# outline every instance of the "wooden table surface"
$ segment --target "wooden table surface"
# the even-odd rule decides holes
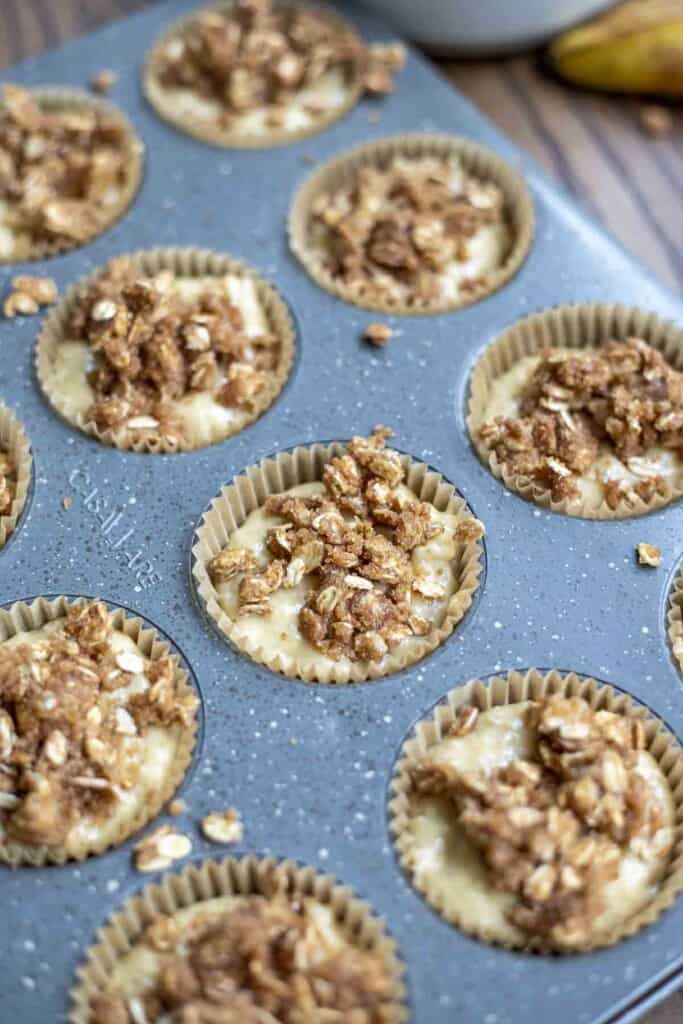
[[[674,133],[659,141],[643,134],[638,122],[639,102],[572,91],[543,74],[534,58],[524,56],[495,61],[441,62],[441,71],[480,107],[500,128],[564,186],[670,288],[683,293],[683,112],[674,113]],[[18,61],[81,34],[105,22],[142,8],[151,0],[0,0],[0,72],[9,68]],[[680,1024],[683,1020],[683,991],[644,1018],[644,1024]],[[637,296],[624,295],[623,302],[637,302]]]

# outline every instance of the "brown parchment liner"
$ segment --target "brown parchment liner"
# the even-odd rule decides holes
[[[17,470],[16,492],[9,513],[0,515],[0,552],[16,528],[17,523],[25,507],[31,481],[32,467],[32,457],[30,444],[22,426],[15,417],[11,410],[0,401],[0,450],[8,453],[14,460]]]
[[[671,588],[668,601],[667,622],[667,631],[673,657],[680,671],[683,671],[683,570],[679,568]]]
[[[143,90],[148,101],[158,115],[177,129],[203,142],[220,147],[259,149],[283,145],[301,140],[325,131],[329,126],[346,115],[359,101],[364,90],[364,62],[362,56],[362,42],[348,21],[336,12],[316,3],[304,5],[324,17],[340,34],[349,37],[359,46],[359,57],[352,69],[346,85],[347,94],[344,102],[327,113],[314,119],[310,125],[294,130],[273,127],[259,133],[247,133],[236,128],[223,128],[214,121],[178,113],[174,108],[173,90],[160,84],[157,77],[156,68],[160,52],[180,30],[196,19],[198,14],[212,10],[225,11],[235,6],[235,0],[225,0],[221,3],[208,5],[173,23],[158,37],[147,57],[142,72]],[[279,7],[296,5],[278,4]]]
[[[427,636],[414,638],[416,642],[408,652],[399,644],[379,662],[357,661],[347,665],[337,662],[330,666],[301,665],[276,650],[267,650],[246,638],[236,638],[233,621],[222,608],[219,596],[207,570],[208,563],[228,542],[232,533],[243,524],[249,514],[264,504],[266,498],[301,484],[321,480],[323,468],[330,460],[345,451],[345,444],[336,442],[330,445],[316,444],[283,452],[248,468],[221,491],[205,513],[197,530],[193,550],[193,574],[195,585],[209,615],[220,631],[236,648],[273,671],[311,683],[348,684],[379,678],[399,671],[423,658],[446,640],[472,603],[483,567],[483,544],[479,541],[456,545],[456,573],[457,589],[448,602],[443,618]],[[426,465],[403,453],[401,460],[406,472],[404,482],[419,500],[429,502],[438,510],[456,515],[460,521],[472,518],[472,514],[464,500],[455,493],[454,487]]]
[[[148,925],[159,915],[169,915],[212,898],[230,896],[273,895],[277,888],[291,897],[311,898],[332,909],[337,923],[349,944],[359,949],[379,953],[393,982],[392,998],[403,1010],[401,1020],[407,1021],[406,990],[403,980],[404,969],[395,943],[386,932],[384,920],[378,917],[368,903],[357,898],[349,887],[340,885],[332,875],[322,875],[309,866],[300,866],[294,861],[248,855],[191,863],[180,873],[168,872],[156,883],[148,885],[123,905],[97,933],[95,944],[88,950],[84,963],[77,970],[77,981],[71,992],[72,1007],[68,1019],[70,1024],[90,1024],[89,1010],[93,998],[107,988],[113,967],[131,951]]]
[[[389,314],[420,315],[449,312],[477,302],[505,285],[520,268],[527,256],[533,239],[535,218],[532,197],[521,174],[486,147],[458,135],[408,134],[390,137],[349,150],[319,168],[296,193],[289,212],[288,229],[290,248],[316,283],[331,294],[359,307]],[[321,194],[332,194],[350,186],[361,169],[368,166],[385,167],[397,157],[416,159],[427,157],[458,160],[467,174],[499,186],[503,192],[508,223],[512,237],[511,248],[503,264],[489,272],[481,283],[454,299],[441,299],[418,306],[398,300],[375,301],[333,276],[325,267],[321,255],[308,244],[312,205]]]
[[[162,454],[194,450],[219,442],[241,431],[265,412],[278,396],[286,383],[293,365],[296,345],[294,321],[287,305],[276,289],[247,264],[227,255],[208,250],[189,248],[158,248],[123,254],[121,258],[129,259],[145,275],[153,275],[166,269],[185,277],[234,275],[251,278],[254,282],[258,299],[273,333],[281,340],[280,364],[269,376],[267,384],[256,397],[250,410],[245,410],[243,419],[220,429],[207,425],[204,432],[175,441],[157,437],[147,431],[124,428],[100,430],[94,421],[74,408],[74,404],[57,387],[53,380],[56,355],[60,343],[66,340],[69,316],[92,284],[107,269],[105,265],[74,284],[44,320],[37,342],[35,358],[37,377],[46,396],[57,412],[72,425],[103,443],[124,450]]]
[[[637,495],[631,500],[623,498],[614,510],[603,499],[598,506],[578,497],[557,502],[552,500],[550,490],[508,470],[488,448],[478,433],[483,424],[485,408],[497,380],[525,356],[537,354],[547,347],[593,348],[609,340],[621,340],[634,336],[642,338],[660,352],[676,370],[683,371],[683,330],[651,312],[619,304],[587,303],[552,308],[525,318],[504,331],[481,355],[474,366],[470,378],[467,423],[472,443],[482,463],[511,490],[525,499],[555,512],[588,519],[619,519],[643,515],[663,507],[683,495],[683,465],[675,484],[665,477],[665,490],[647,503]]]
[[[523,673],[514,671],[493,677],[487,682],[476,679],[450,691],[429,717],[418,723],[412,735],[404,744],[391,781],[389,806],[390,826],[401,865],[418,891],[445,920],[488,944],[545,953],[583,952],[613,945],[625,938],[635,935],[641,928],[654,922],[672,905],[683,888],[683,751],[678,741],[665,725],[644,706],[635,702],[630,696],[594,679],[554,669],[546,672],[535,668]],[[457,709],[464,704],[472,704],[482,711],[498,706],[540,699],[555,694],[583,697],[594,710],[607,710],[642,721],[645,729],[645,748],[657,762],[670,786],[675,806],[674,839],[667,870],[650,902],[608,934],[599,935],[584,945],[571,950],[544,947],[538,940],[504,941],[475,918],[467,917],[455,903],[448,906],[424,879],[418,881],[412,872],[413,842],[411,831],[412,768],[445,734],[447,728],[454,720]]]
[[[128,141],[129,156],[126,179],[122,186],[118,203],[102,208],[102,215],[96,230],[83,241],[60,239],[33,242],[14,250],[10,256],[0,256],[0,264],[26,262],[44,259],[87,245],[97,237],[106,231],[123,216],[137,194],[142,181],[144,166],[144,145],[130,121],[119,108],[109,101],[89,94],[81,90],[52,86],[29,89],[33,97],[45,111],[72,110],[92,110],[116,120],[122,128]]]
[[[190,764],[197,737],[197,716],[191,727],[179,731],[175,759],[162,786],[152,794],[151,790],[145,802],[114,839],[74,843],[59,847],[36,845],[15,841],[0,841],[0,862],[13,866],[28,865],[62,864],[71,860],[80,861],[122,843],[156,817],[181,783]],[[82,598],[71,600],[63,595],[53,599],[37,598],[29,604],[20,601],[5,609],[0,608],[0,644],[19,632],[34,630],[65,616],[70,606],[88,603],[88,599]],[[109,608],[114,629],[121,631],[133,640],[142,655],[152,660],[171,653],[176,663],[175,676],[180,693],[196,692],[189,682],[187,671],[181,667],[169,643],[161,639],[155,629],[145,624],[141,618],[128,616],[122,608]]]

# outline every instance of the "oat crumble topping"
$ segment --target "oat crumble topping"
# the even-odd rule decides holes
[[[540,354],[540,361],[522,392],[518,417],[497,419],[482,426],[479,434],[509,472],[527,478],[550,490],[555,502],[578,496],[577,479],[588,472],[605,444],[639,480],[633,485],[619,479],[602,479],[604,498],[613,510],[624,500],[632,502],[636,495],[647,502],[666,488],[664,476],[654,473],[643,458],[654,445],[680,454],[683,445],[683,374],[672,367],[662,354],[642,339],[633,337],[621,341],[611,340],[594,349],[567,353],[547,348]]]
[[[314,647],[333,660],[342,659],[378,661],[407,637],[428,635],[434,624],[415,613],[410,599],[414,593],[427,600],[439,600],[448,596],[440,585],[423,577],[410,560],[411,551],[443,532],[443,526],[433,520],[431,504],[404,498],[395,491],[406,475],[398,453],[384,447],[393,431],[380,425],[369,438],[353,437],[344,454],[332,459],[323,470],[324,495],[307,497],[279,494],[268,496],[264,506],[265,513],[281,517],[285,523],[269,530],[267,544],[272,559],[262,568],[252,553],[246,549],[227,546],[209,562],[208,571],[215,584],[227,581],[239,574],[239,614],[270,615],[269,596],[279,589],[295,586],[307,575],[312,585],[297,619],[302,636]],[[474,532],[481,536],[475,519]]]
[[[52,305],[57,301],[58,293],[57,286],[53,279],[30,276],[19,276],[12,279],[12,292],[4,299],[3,310],[4,314],[8,319],[18,315],[31,315],[37,313],[41,306]]]
[[[268,127],[280,127],[284,122],[284,110],[303,88],[314,86],[332,69],[339,70],[349,79],[358,65],[363,68],[365,89],[377,95],[393,90],[393,74],[403,66],[406,53],[400,44],[365,47],[353,34],[344,32],[320,12],[303,7],[273,4],[270,0],[239,0],[229,9],[204,10],[168,39],[156,59],[156,74],[163,87],[187,89],[202,97],[219,103],[221,108],[217,120],[222,128],[229,129],[235,120],[252,110],[266,108]],[[305,110],[314,118],[326,112],[326,106],[308,103]]]
[[[88,381],[96,397],[88,413],[100,429],[128,429],[141,435],[158,436],[177,443],[184,430],[174,410],[174,403],[186,396],[207,390],[220,405],[250,411],[260,398],[280,360],[281,341],[273,335],[247,336],[241,311],[227,295],[218,276],[214,287],[210,283],[197,298],[188,299],[174,291],[175,274],[165,269],[152,278],[144,276],[132,262],[124,257],[112,260],[73,309],[65,336],[88,343],[95,357],[95,367],[88,374]]]
[[[649,862],[669,855],[673,833],[666,825],[661,804],[643,776],[634,768],[645,741],[642,721],[606,711],[594,711],[583,698],[555,696],[529,705],[525,721],[532,731],[535,754],[533,760],[517,760],[490,773],[460,770],[426,757],[413,768],[413,785],[418,794],[443,797],[452,801],[459,825],[481,851],[494,887],[516,894],[517,899],[508,916],[513,925],[557,948],[567,948],[587,942],[595,919],[605,908],[605,886],[619,874],[622,855],[630,852]],[[477,728],[477,708],[460,708],[450,735],[461,736]]]
[[[17,482],[18,476],[18,468],[13,457],[7,452],[0,449],[0,515],[9,515],[16,495]]]
[[[94,997],[91,1007],[90,1024],[134,1024],[143,1019],[149,1024],[162,1020],[180,1024],[352,1024],[398,1024],[402,1014],[394,996],[395,983],[381,955],[345,944],[338,950],[328,951],[318,941],[318,931],[303,902],[280,892],[270,897],[257,896],[241,897],[238,904],[220,914],[198,914],[181,929],[171,916],[159,916],[148,926],[141,940],[160,960],[159,972],[152,984],[134,998],[107,993]]]
[[[69,607],[63,629],[49,634],[35,644],[0,645],[0,831],[7,839],[32,844],[60,845],[83,816],[105,821],[122,792],[136,786],[147,730],[152,726],[190,728],[198,705],[195,695],[177,692],[174,658],[167,656],[146,662],[139,653],[128,650],[115,652],[111,644],[113,628],[110,614],[102,602]]]
[[[0,200],[8,205],[4,218],[5,225],[20,235],[27,235],[32,243],[53,242],[81,243],[95,235],[107,221],[110,207],[116,203],[129,175],[130,147],[127,133],[119,120],[92,109],[43,109],[25,88],[6,84],[0,116]]]
[[[409,158],[399,157],[383,167],[364,166],[357,171],[352,185],[332,194],[321,193],[312,204],[313,235],[322,245],[321,260],[331,275],[365,298],[381,303],[404,296],[408,305],[427,306],[442,298],[444,275],[450,266],[467,263],[471,241],[481,228],[488,225],[505,225],[504,198],[499,186],[462,175],[459,160],[433,157]],[[459,288],[467,292],[484,283],[484,277],[460,279]]]

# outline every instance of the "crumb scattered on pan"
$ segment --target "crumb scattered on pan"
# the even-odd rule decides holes
[[[372,344],[379,347],[385,347],[393,337],[393,330],[386,324],[376,322],[367,325],[363,332],[363,339]]]
[[[53,305],[57,300],[58,292],[56,283],[50,278],[43,278],[31,276],[18,276],[13,279],[11,292],[5,299],[3,306],[4,315],[8,318],[12,318],[18,315],[32,315],[38,312],[41,306]]]
[[[192,844],[189,837],[176,831],[170,826],[163,825],[159,827],[136,844],[134,848],[136,869],[141,872],[155,872],[165,870],[170,867],[172,863],[187,856],[192,851]]]
[[[90,85],[92,90],[100,94],[106,94],[118,80],[118,75],[110,69],[104,69],[97,73],[91,80]]]
[[[636,547],[639,564],[655,568],[660,566],[662,561],[662,557],[660,549],[654,545],[646,543],[639,543]]]
[[[171,801],[168,807],[168,812],[171,816],[176,817],[182,815],[187,809],[187,803],[182,799],[176,798]]]
[[[240,842],[244,834],[243,824],[239,812],[232,807],[224,811],[212,812],[202,819],[201,828],[203,835],[210,841],[215,843],[230,844]]]
[[[72,504],[72,500],[71,496],[64,496],[62,499],[62,505],[64,510],[68,511]]]
[[[365,89],[369,94],[383,95],[393,92],[395,85],[395,74],[403,68],[406,58],[406,49],[401,43],[373,44],[368,47],[364,80]]]
[[[674,127],[674,119],[672,113],[667,109],[663,107],[654,105],[646,105],[641,108],[639,114],[640,126],[645,133],[655,138],[662,138],[671,134]]]

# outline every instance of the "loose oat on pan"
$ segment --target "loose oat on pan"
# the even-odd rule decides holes
[[[167,31],[153,49],[145,71],[145,93],[157,112],[181,129],[211,143],[233,146],[264,146],[291,141],[322,130],[354,105],[364,89],[377,96],[393,90],[393,76],[402,66],[406,56],[400,43],[366,47],[344,20],[334,12],[314,6],[274,3],[269,0],[239,0],[204,9]]]
[[[142,164],[142,146],[125,119],[114,107],[75,91],[52,89],[29,90],[13,85],[5,85],[0,109],[0,263],[35,259],[84,244],[113,223],[129,205],[139,184]]]
[[[188,250],[158,250],[115,259],[67,297],[43,329],[38,350],[38,372],[44,389],[53,404],[71,422],[117,447],[162,451],[195,448],[221,440],[243,428],[270,405],[283,386],[293,358],[293,327],[288,310],[275,291],[247,268],[226,257]]]
[[[425,733],[401,768],[399,821],[393,820],[404,862],[422,893],[452,922],[490,942],[565,952],[608,945],[658,914],[648,908],[670,884],[668,870],[675,842],[676,808],[670,776],[671,758],[659,762],[662,746],[650,752],[649,732],[643,718],[593,705],[588,690],[585,697],[552,691],[533,699],[495,703],[462,704],[441,715],[439,731]]]
[[[0,858],[16,863],[81,857],[119,843],[156,813],[179,782],[193,747],[198,700],[181,675],[175,658],[166,654],[154,655],[140,633],[100,602],[70,604],[60,601],[56,616],[33,628],[10,634],[0,645]]]
[[[532,202],[521,178],[494,154],[467,140],[449,136],[405,135],[362,146],[326,164],[302,186],[289,212],[290,247],[317,283],[334,294],[361,307],[389,313],[426,314],[447,311],[474,302],[502,286],[522,264],[531,241],[534,220]]]
[[[392,431],[380,426],[370,438],[356,437],[320,467],[318,482],[298,484],[281,493],[272,493],[231,532],[227,544],[208,557],[208,551],[196,549],[200,577],[208,573],[203,593],[215,595],[218,623],[238,646],[281,671],[319,681],[348,681],[382,675],[417,660],[446,637],[469,604],[479,569],[480,540],[484,529],[459,499],[433,501],[434,490],[425,489],[426,500],[419,500],[419,481],[427,479],[426,467],[411,467],[400,454],[384,446]],[[306,449],[299,449],[303,465]]]
[[[638,514],[661,506],[678,497],[683,488],[683,379],[673,327],[633,310],[589,305],[563,308],[531,317],[505,332],[481,357],[472,374],[468,426],[477,451],[497,477],[529,499],[571,515],[604,518]],[[645,328],[641,335],[623,328],[623,321]]]
[[[191,866],[180,876],[169,875],[126,905],[113,922],[117,937],[113,943],[113,927],[101,931],[99,945],[92,951],[74,995],[74,1024],[171,1024],[305,1024],[403,1024],[407,1018],[401,972],[394,946],[368,908],[330,878],[315,875],[310,868],[297,869],[291,862],[278,863],[247,858]]]

